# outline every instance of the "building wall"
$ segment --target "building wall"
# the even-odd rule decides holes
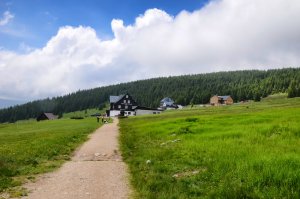
[[[136,112],[135,114],[135,111],[125,111],[124,114],[124,116],[135,116]]]
[[[211,97],[210,100],[210,104],[215,104],[215,105],[219,104],[219,100],[218,96],[214,95],[216,96]]]
[[[158,110],[147,110],[137,109],[136,111],[136,115],[140,115],[153,114],[159,114],[162,112]]]
[[[226,105],[230,105],[233,104],[233,99],[230,97],[229,96],[225,102]]]
[[[120,111],[118,110],[110,110],[110,117],[114,117],[119,115],[120,113]]]
[[[114,117],[119,115],[121,112],[122,111],[116,110],[110,110],[110,117]],[[124,111],[124,116],[134,116],[136,114],[135,111]]]

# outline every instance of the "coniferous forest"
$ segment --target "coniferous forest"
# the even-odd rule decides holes
[[[61,116],[64,113],[91,108],[103,108],[108,101],[110,95],[117,95],[129,93],[133,96],[140,105],[151,107],[158,107],[161,99],[165,97],[171,97],[178,104],[184,105],[193,104],[207,104],[212,95],[231,95],[235,102],[246,100],[252,100],[259,101],[260,99],[274,93],[285,92],[290,97],[295,97],[300,96],[300,68],[288,68],[284,69],[278,69],[265,71],[253,70],[226,72],[220,72],[204,74],[178,76],[172,77],[163,77],[137,81],[102,87],[87,90],[83,90],[63,96],[29,102],[25,104],[7,108],[0,110],[0,122],[13,122],[25,119],[34,118],[42,112],[52,112]]]

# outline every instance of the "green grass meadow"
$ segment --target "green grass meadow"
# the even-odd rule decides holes
[[[287,99],[284,95],[270,97],[256,103],[252,102],[230,106],[212,107],[206,107],[194,109],[185,109],[177,111],[168,111],[159,115],[135,117],[120,120],[121,132],[120,142],[124,160],[128,163],[131,176],[131,183],[135,191],[134,198],[164,199],[213,198],[300,198],[300,98]]]
[[[81,120],[61,119],[57,120],[36,122],[35,120],[22,121],[11,124],[0,124],[0,193],[15,186],[20,185],[28,179],[34,179],[34,175],[50,171],[60,166],[65,161],[69,159],[71,154],[74,150],[78,146],[87,139],[87,135],[94,131],[101,124],[96,122],[96,118],[86,118]]]
[[[63,114],[63,118],[79,117],[83,117],[83,118],[87,117],[91,117],[89,116],[96,113],[105,114],[105,110],[108,108],[106,107],[100,110],[95,108],[93,109],[87,109],[85,110],[72,112],[66,113]]]

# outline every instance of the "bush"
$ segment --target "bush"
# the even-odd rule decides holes
[[[83,117],[79,116],[74,116],[70,117],[70,119],[85,119]]]
[[[186,118],[185,121],[188,122],[198,122],[198,118]]]

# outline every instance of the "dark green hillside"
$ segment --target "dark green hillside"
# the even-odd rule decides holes
[[[145,106],[157,107],[162,98],[168,96],[172,98],[178,103],[184,105],[192,103],[207,103],[212,94],[225,95],[232,95],[235,101],[250,99],[259,99],[273,93],[291,91],[293,96],[298,93],[300,86],[300,68],[285,69],[262,71],[255,70],[211,73],[207,74],[190,75],[171,77],[164,77],[138,81],[103,87],[87,90],[80,91],[65,96],[35,101],[22,105],[0,110],[0,122],[13,122],[17,120],[32,118],[43,111],[50,111],[58,114],[91,108],[96,108],[104,106],[108,99],[109,95],[116,95],[128,92],[141,104]],[[296,92],[292,92],[292,89],[296,89]]]

